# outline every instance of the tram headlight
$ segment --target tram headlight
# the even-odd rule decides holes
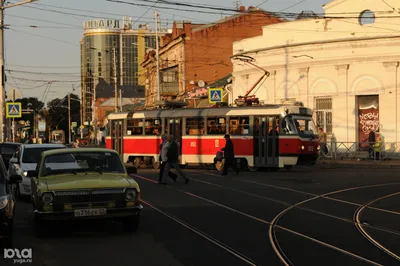
[[[303,144],[301,147],[300,147],[303,152],[305,148]]]
[[[320,149],[320,146],[317,146],[317,151],[321,150]]]

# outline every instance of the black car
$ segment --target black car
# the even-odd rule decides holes
[[[5,165],[8,170],[9,162],[15,152],[20,146],[22,144],[18,143],[10,142],[0,143],[0,153],[3,159]]]
[[[15,206],[16,202],[15,200],[15,196],[12,192],[12,184],[20,183],[22,181],[22,177],[18,175],[9,176],[4,164],[3,160],[0,156],[0,246],[7,248],[12,246],[12,242],[13,226],[15,214]]]

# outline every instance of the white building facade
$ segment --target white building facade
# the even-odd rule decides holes
[[[396,0],[377,1],[373,0],[334,0],[324,6],[325,18],[301,20],[270,25],[263,28],[263,35],[234,43],[234,55],[250,56],[255,59],[253,63],[271,72],[270,77],[262,82],[253,92],[264,104],[273,103],[280,103],[284,100],[294,100],[303,102],[306,106],[314,109],[316,125],[324,128],[330,137],[334,135],[338,142],[362,142],[368,137],[368,128],[380,133],[384,138],[386,143],[400,143],[400,90],[399,86],[400,76],[399,66],[400,58],[400,1]],[[233,60],[234,67],[233,78],[233,98],[244,95],[263,74],[260,70],[239,60]]]

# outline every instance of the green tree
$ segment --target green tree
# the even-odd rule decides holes
[[[54,99],[47,103],[47,121],[46,121],[49,126],[51,130],[63,130],[66,134],[66,141],[68,138],[68,131],[69,127],[68,122],[68,94],[62,98],[58,98]],[[71,109],[71,122],[77,122],[78,126],[80,123],[80,101],[78,96],[74,94],[71,94],[70,111]]]

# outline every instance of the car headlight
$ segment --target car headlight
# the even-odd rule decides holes
[[[4,209],[8,204],[8,202],[9,202],[7,197],[3,196],[4,197],[0,197],[0,209]]]
[[[136,201],[137,197],[137,191],[134,189],[126,189],[125,192],[125,197],[127,201]]]
[[[24,171],[23,174],[25,177],[27,176],[28,172],[26,171]]]
[[[45,204],[51,204],[53,202],[54,198],[53,193],[43,193],[42,198],[42,202]]]

